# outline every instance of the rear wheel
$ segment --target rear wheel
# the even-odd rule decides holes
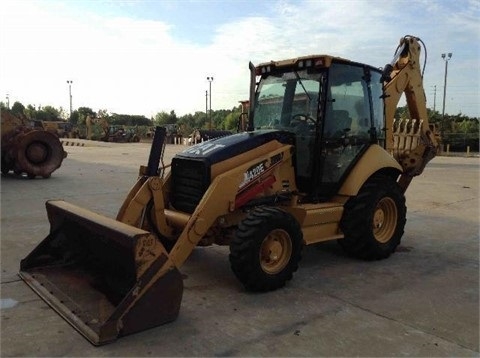
[[[400,243],[406,221],[406,214],[405,197],[395,180],[386,176],[375,176],[366,182],[356,197],[352,197],[346,204],[344,214],[340,224],[346,238],[339,240],[340,245],[344,248],[346,252],[356,257],[370,260],[374,260],[386,258],[392,254]]]
[[[49,132],[40,130],[34,130],[27,133],[20,138],[16,148],[15,159],[15,165],[19,170],[20,172],[24,172],[34,177],[37,176],[49,177],[53,171],[60,167],[65,155],[62,144],[61,143],[57,136]]]
[[[286,282],[292,278],[293,274],[298,268],[298,262],[300,262],[303,236],[299,224],[293,216],[277,208],[269,207],[258,207],[251,211],[248,215],[239,225],[233,240],[230,245],[230,260],[232,271],[248,291],[270,291],[284,286]]]

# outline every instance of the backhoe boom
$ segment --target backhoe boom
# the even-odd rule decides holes
[[[385,111],[387,134],[387,151],[393,154],[395,158],[401,165],[404,171],[399,182],[405,192],[413,177],[421,174],[429,161],[436,155],[438,144],[434,135],[431,131],[429,125],[425,94],[423,84],[423,75],[420,68],[420,60],[421,40],[411,36],[406,36],[401,39],[394,58],[393,64],[386,65],[383,74]],[[394,120],[395,112],[402,94],[405,94],[411,120]]]

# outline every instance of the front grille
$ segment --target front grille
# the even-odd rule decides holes
[[[171,202],[175,209],[189,213],[193,213],[198,204],[207,190],[210,183],[210,170],[204,161],[179,158],[174,158],[172,161],[172,189]]]

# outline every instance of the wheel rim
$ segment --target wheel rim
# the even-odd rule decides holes
[[[292,244],[290,236],[285,230],[279,229],[275,229],[270,232],[262,242],[260,250],[260,263],[263,271],[269,274],[277,274],[286,267],[290,259],[292,251]]]
[[[35,164],[40,164],[45,162],[48,156],[48,150],[47,146],[43,143],[38,141],[35,141],[28,145],[26,149],[26,156],[29,161]]]
[[[374,236],[376,240],[382,243],[385,243],[389,241],[393,235],[397,224],[397,208],[395,202],[392,198],[388,197],[384,197],[378,202],[374,212],[373,221],[372,223]]]

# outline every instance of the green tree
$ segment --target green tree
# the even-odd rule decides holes
[[[239,123],[239,119],[241,112],[242,111],[233,111],[225,117],[224,125],[224,129],[227,130],[233,131],[237,131]]]
[[[21,103],[17,101],[15,101],[11,109],[11,114],[15,116],[20,118],[27,114],[26,112],[25,114],[25,106]],[[30,116],[29,118],[31,118]]]
[[[402,107],[397,107],[395,113],[395,118],[398,119],[411,119],[411,116],[408,109],[408,106],[400,106]],[[434,111],[429,108],[427,108],[427,113],[429,122],[432,123],[436,123],[441,121],[441,115],[438,111]]]
[[[72,113],[71,118],[70,116],[69,120],[73,125],[75,125],[79,124],[79,120],[80,118],[78,110],[74,110]]]
[[[462,121],[454,121],[452,125],[452,130],[453,132],[464,133],[478,133],[479,131],[479,123],[478,119],[474,118],[469,118],[467,117],[462,119]]]
[[[25,116],[29,119],[35,119],[35,116],[37,111],[36,109],[33,105],[29,104],[24,110],[24,112]]]
[[[171,110],[170,114],[164,111],[157,113],[154,118],[154,123],[159,126],[167,124],[173,124],[177,123],[178,118],[174,110]]]
[[[86,123],[86,119],[88,115],[89,115],[94,118],[98,115],[91,108],[87,107],[80,107],[77,110],[72,113],[71,123],[75,124],[80,124],[82,125]]]
[[[432,123],[440,123],[442,119],[442,118],[441,114],[437,111],[434,111],[429,108],[427,108],[428,118],[429,116],[429,122]]]
[[[180,134],[184,136],[188,136],[192,133],[195,128],[198,128],[198,122],[201,114],[206,115],[202,112],[197,112],[194,114],[187,114],[183,116],[178,118],[177,124],[179,125],[179,129],[178,130]]]
[[[46,106],[41,108],[42,109],[37,110],[35,115],[35,119],[39,120],[48,121],[54,121],[61,120],[61,111],[49,105]]]
[[[100,118],[108,118],[110,116],[107,109],[100,109],[97,114],[97,117]]]
[[[151,126],[152,124],[151,120],[142,115],[136,115],[118,114],[114,113],[108,117],[111,124],[115,125],[134,126]]]

